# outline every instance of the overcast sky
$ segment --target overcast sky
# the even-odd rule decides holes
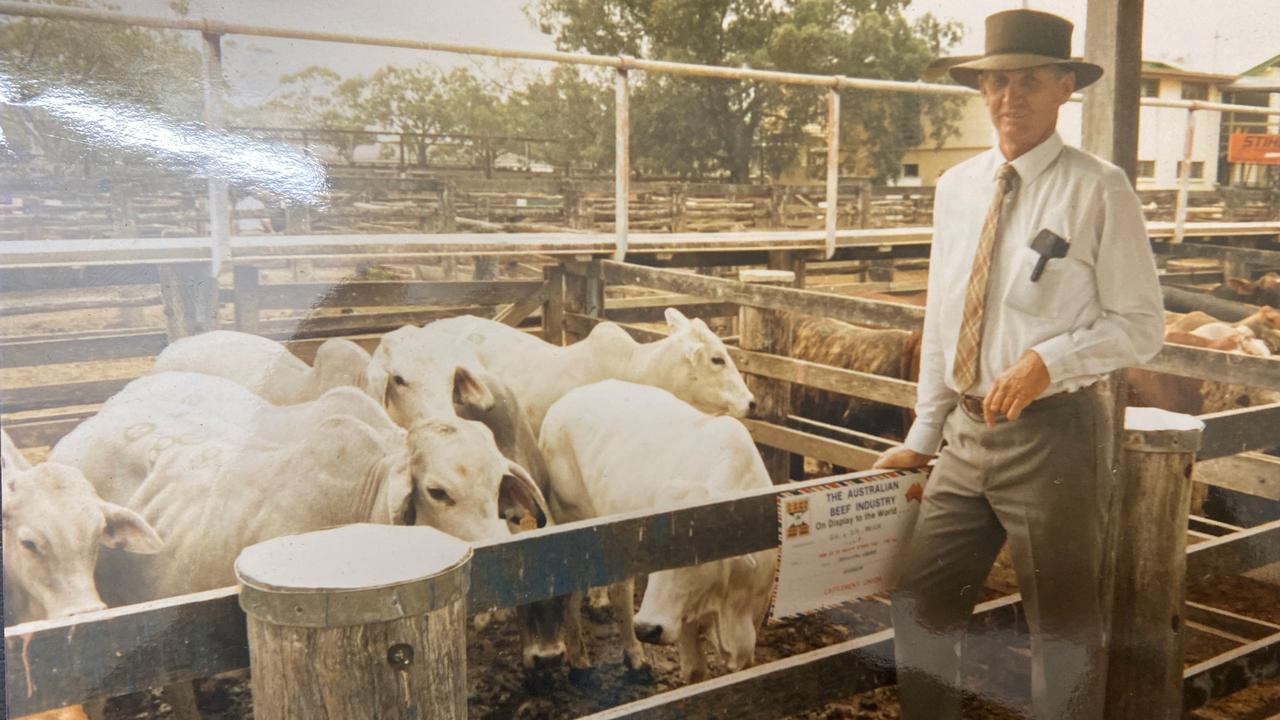
[[[524,0],[273,0],[190,0],[190,18],[207,17],[236,22],[526,49],[553,49],[552,40],[532,27],[524,12]],[[1237,73],[1280,53],[1280,0],[1145,0],[1144,57],[1170,62],[1195,70]],[[413,64],[426,61],[447,66],[480,62],[462,56],[372,47],[237,37],[228,40],[224,55],[236,103],[247,104],[259,101],[275,89],[279,76],[315,64],[327,65],[345,76],[365,73],[387,64]],[[967,32],[957,52],[981,52],[983,18],[990,13],[1024,5],[1023,0],[914,0],[909,12],[914,16],[927,12],[964,23]],[[1076,23],[1075,51],[1082,51],[1086,0],[1026,0],[1027,6],[1064,15]],[[118,0],[124,13],[170,15],[166,0]],[[539,63],[528,63],[530,69],[546,67]]]

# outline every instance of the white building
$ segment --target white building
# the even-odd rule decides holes
[[[1143,189],[1176,188],[1185,150],[1187,110],[1178,108],[1143,107],[1140,114],[1138,164],[1138,188]],[[904,157],[900,185],[934,185],[943,171],[995,144],[995,138],[985,106],[978,97],[966,101],[957,124],[958,131],[939,148],[930,143],[909,151]],[[1142,77],[1142,96],[1169,99],[1221,101],[1223,89],[1235,81],[1237,76],[1189,71],[1164,63],[1144,62]],[[1192,190],[1209,190],[1215,187],[1218,174],[1222,120],[1220,112],[1203,110],[1196,113],[1190,174]],[[1072,102],[1065,105],[1060,115],[1059,131],[1066,143],[1081,146],[1081,104]]]

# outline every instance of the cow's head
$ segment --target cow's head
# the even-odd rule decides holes
[[[537,527],[546,526],[550,516],[545,499],[524,467],[500,455],[490,430],[478,422],[448,417],[417,422],[409,429],[408,440],[410,455],[409,464],[412,486],[411,501],[400,513],[402,522],[430,525],[466,541],[509,536],[511,525],[521,525],[524,518]]]
[[[441,343],[429,333],[415,326],[405,326],[383,336],[364,371],[362,386],[366,393],[383,404],[394,421],[407,428],[422,419],[453,416],[455,403],[484,412],[492,407],[494,400],[487,388],[475,376],[455,349]]]
[[[665,363],[656,384],[706,413],[744,417],[754,409],[754,398],[729,355],[723,341],[700,319],[690,320],[677,309],[669,307],[665,312],[665,317],[673,332],[663,343],[670,343],[669,358]]]
[[[39,617],[56,618],[104,608],[94,581],[94,572],[100,548],[104,546],[142,554],[158,553],[163,544],[156,533],[140,515],[126,508],[102,500],[77,468],[54,463],[45,463],[23,471],[6,472],[3,482],[3,553],[5,581],[25,593],[31,604],[30,610]]]

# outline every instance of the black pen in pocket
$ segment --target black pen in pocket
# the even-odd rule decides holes
[[[1056,259],[1065,257],[1069,247],[1069,242],[1049,229],[1043,229],[1034,239],[1030,245],[1031,249],[1038,253],[1039,257],[1030,277],[1031,282],[1037,282],[1050,259]]]

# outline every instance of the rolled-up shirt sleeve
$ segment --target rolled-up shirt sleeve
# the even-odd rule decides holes
[[[942,429],[947,416],[956,406],[958,395],[945,381],[946,363],[939,332],[940,305],[945,295],[937,291],[946,262],[940,257],[941,249],[936,243],[932,249],[929,266],[926,308],[921,346],[920,372],[915,408],[916,418],[904,441],[905,446],[921,454],[936,455],[942,443]],[[935,219],[942,215],[940,202],[935,211]]]
[[[1110,178],[1100,193],[1103,205],[1100,221],[1099,242],[1094,264],[1094,274],[1100,313],[1093,322],[1047,339],[1032,347],[1044,361],[1053,384],[1081,376],[1100,375],[1125,367],[1141,364],[1155,356],[1162,348],[1164,329],[1162,295],[1138,197],[1125,181]]]

